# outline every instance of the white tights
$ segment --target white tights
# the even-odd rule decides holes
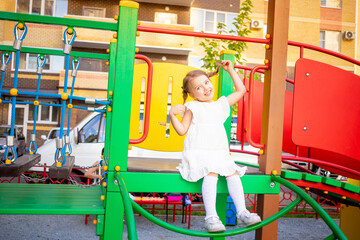
[[[208,175],[204,177],[202,187],[202,193],[204,205],[206,213],[205,220],[213,216],[217,216],[216,207],[216,202],[217,182],[218,178],[214,176]],[[246,209],[244,196],[242,184],[239,176],[236,174],[226,178],[227,182],[228,189],[231,197],[236,207],[237,213],[242,213]]]

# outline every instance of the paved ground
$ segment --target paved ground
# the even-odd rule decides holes
[[[88,225],[84,225],[85,216],[51,215],[47,216],[43,215],[0,215],[0,239],[5,240],[73,240],[92,240],[99,239],[95,233],[95,226],[91,223],[95,216],[90,216]],[[321,219],[297,218],[281,218],[279,221],[278,239],[297,239],[301,240],[322,239],[330,235],[331,231]],[[179,239],[183,240],[202,239],[197,237],[183,236],[161,228],[141,216],[136,216],[137,230],[139,239],[154,240],[175,240]],[[191,229],[203,231],[203,217],[197,216],[192,216]],[[254,232],[250,232],[239,236],[232,236],[225,239],[254,239]],[[182,224],[180,217],[176,220],[175,225],[186,228],[187,224]],[[227,227],[228,230],[235,228],[233,227]],[[127,239],[126,232],[123,239]],[[160,218],[164,218],[162,215]]]

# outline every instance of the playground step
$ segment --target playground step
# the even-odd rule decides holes
[[[66,156],[66,161],[64,165],[61,167],[56,167],[56,163],[53,164],[49,169],[49,177],[52,178],[68,178],[71,172],[74,165],[75,159],[75,157],[73,156],[68,156],[67,158]],[[62,160],[62,156],[60,159],[60,163]]]
[[[39,154],[26,154],[17,158],[17,159],[14,164],[10,165],[6,165],[4,164],[0,165],[0,177],[15,177],[19,176],[28,170],[33,166],[38,163],[41,159],[41,155]]]

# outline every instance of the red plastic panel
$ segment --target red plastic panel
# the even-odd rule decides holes
[[[252,114],[251,118],[252,124],[252,131],[251,135],[254,142],[260,143],[261,135],[262,109],[263,111],[263,90],[264,84],[259,81],[254,81],[253,92],[254,96],[252,106]],[[290,153],[295,154],[295,146],[291,140],[292,107],[293,97],[293,93],[289,91],[286,91],[285,96],[285,107],[284,118],[283,147],[283,151]],[[247,105],[248,98],[248,94],[246,94],[245,99],[245,109],[247,110],[243,110],[244,104],[238,104],[238,113],[237,124],[238,128],[237,133],[237,139],[242,142],[242,137],[244,138],[244,142],[248,142],[247,133],[249,132],[245,132],[244,136],[242,136],[241,126],[247,127],[250,120],[248,112],[248,103]],[[244,123],[241,114],[244,111],[245,115],[244,120]]]
[[[360,99],[359,95],[360,91],[360,77],[347,71],[319,62],[307,59],[299,59],[296,64],[295,72],[294,106],[293,113],[292,139],[295,144],[335,152],[353,159],[345,165],[349,167],[359,168],[360,164]]]

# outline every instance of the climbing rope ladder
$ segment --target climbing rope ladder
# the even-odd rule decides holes
[[[22,36],[15,35],[14,47],[0,45],[0,50],[4,51],[2,59],[2,78],[0,87],[2,87],[5,69],[11,58],[10,52],[16,51],[14,82],[12,90],[0,89],[0,94],[10,94],[11,101],[1,101],[12,104],[11,133],[7,141],[5,166],[0,168],[12,167],[17,161],[16,152],[11,141],[14,134],[16,104],[32,104],[36,106],[44,104],[39,101],[39,97],[50,97],[60,99],[62,104],[50,104],[55,107],[61,107],[60,135],[56,141],[56,147],[54,159],[54,170],[62,169],[69,161],[72,149],[69,143],[70,117],[72,108],[84,109],[84,107],[73,106],[73,100],[83,101],[89,104],[100,104],[106,106],[104,110],[100,110],[89,107],[85,110],[101,112],[106,115],[106,127],[104,155],[101,162],[103,171],[102,176],[104,183],[96,188],[79,190],[76,186],[9,184],[0,184],[0,195],[6,197],[0,199],[0,214],[17,214],[21,213],[40,214],[97,214],[97,234],[103,239],[115,239],[122,238],[123,230],[123,216],[127,217],[128,239],[137,239],[133,208],[155,223],[170,230],[183,234],[214,239],[222,239],[227,236],[239,234],[260,228],[274,221],[289,211],[303,200],[309,202],[329,226],[333,233],[328,239],[334,238],[347,239],[329,216],[305,192],[278,176],[274,171],[272,175],[247,175],[242,178],[245,193],[272,194],[279,194],[281,183],[299,194],[299,198],[288,206],[273,216],[256,225],[220,233],[211,233],[182,229],[166,223],[149,214],[129,198],[128,192],[201,192],[201,182],[191,183],[182,180],[179,174],[163,173],[127,172],[132,83],[134,68],[137,25],[138,4],[130,1],[120,1],[119,14],[117,18],[117,23],[109,23],[23,14],[0,12],[0,19],[18,22],[15,27],[15,32],[22,31]],[[109,60],[108,93],[108,101],[94,99],[79,97],[73,95],[76,73],[80,64],[79,57],[102,59]],[[59,50],[20,47],[28,30],[24,22],[62,25],[67,27],[64,32],[64,41],[65,45],[63,51]],[[116,39],[111,40],[109,54],[99,54],[70,51],[76,37],[74,26],[78,27],[113,31],[117,31]],[[62,94],[40,93],[41,70],[46,62],[45,54],[65,56],[65,70],[64,89]],[[20,52],[40,54],[38,58],[38,82],[36,92],[17,91],[17,77],[19,64]],[[219,183],[217,201],[223,210],[219,212],[221,218],[225,218],[225,208],[226,198],[228,193],[224,179],[220,179]],[[37,156],[36,151],[35,133],[36,121],[34,121],[34,129],[29,147],[29,155]],[[70,66],[70,56],[75,57],[71,64],[73,81],[70,94],[67,93],[68,83],[68,73]],[[16,194],[11,194],[21,189],[26,189],[35,193],[30,196],[23,196],[23,203]],[[18,102],[15,98],[19,95],[36,97],[34,102]],[[66,107],[68,111],[68,128],[64,141],[64,127]],[[224,86],[220,88],[232,90],[232,86]],[[260,43],[268,43],[266,39]],[[13,152],[12,158],[8,152]]]

